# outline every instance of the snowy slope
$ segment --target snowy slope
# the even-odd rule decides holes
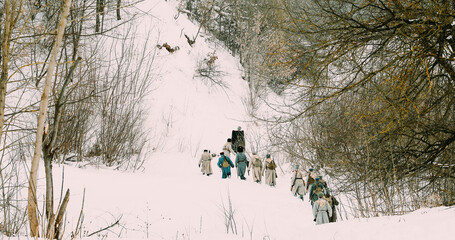
[[[149,103],[150,110],[149,126],[154,130],[155,138],[151,139],[153,145],[160,151],[190,151],[194,154],[204,149],[209,149],[218,152],[233,130],[240,126],[245,129],[249,126],[245,122],[245,114],[242,103],[242,96],[246,96],[248,88],[246,83],[241,78],[240,65],[226,50],[222,49],[220,44],[213,43],[203,37],[205,35],[203,31],[199,34],[195,44],[191,47],[184,36],[185,34],[191,37],[195,36],[199,28],[189,21],[184,14],[177,15],[177,1],[160,1],[145,1],[143,8],[146,9],[150,6],[151,24],[158,29],[150,35],[157,36],[156,42],[159,46],[167,42],[172,48],[179,47],[177,51],[170,53],[163,48],[157,51],[156,65],[159,69],[159,76],[156,90],[152,92]],[[220,78],[231,88],[224,89],[204,84],[200,78],[195,77],[197,64],[214,51],[218,58],[215,63],[224,78]]]
[[[305,226],[313,227],[308,201],[304,203],[296,198],[292,197],[288,187],[288,180],[283,179],[280,186],[273,188],[255,183],[249,177],[246,182],[235,178],[222,180],[219,169],[214,168],[214,175],[208,177],[201,174],[196,165],[196,160],[190,158],[187,154],[175,153],[165,153],[157,157],[150,169],[143,173],[120,173],[101,170],[91,171],[74,168],[65,168],[67,175],[79,176],[84,175],[83,179],[75,179],[75,183],[67,181],[76,197],[72,199],[74,206],[70,208],[77,211],[83,186],[87,187],[85,213],[86,219],[97,219],[86,227],[88,232],[93,232],[113,221],[116,216],[123,215],[121,222],[126,228],[120,236],[127,239],[144,238],[148,235],[152,239],[180,239],[250,239],[250,232],[254,239],[261,239],[265,236],[275,239],[299,239]],[[238,234],[225,234],[224,208],[229,209],[229,197],[232,204]],[[109,239],[116,235],[113,233],[108,233]],[[122,230],[116,227],[114,232],[118,233]],[[78,216],[75,212],[68,215]],[[150,224],[148,231],[145,225]],[[283,219],[288,223],[283,225]]]
[[[66,167],[66,185],[72,189],[72,202],[68,216],[67,232],[75,222],[82,197],[83,187],[87,187],[84,211],[86,235],[109,225],[121,216],[120,224],[108,230],[84,239],[204,239],[326,239],[349,240],[411,239],[416,240],[445,238],[449,239],[455,232],[452,226],[455,219],[455,208],[442,207],[431,209],[423,209],[407,215],[366,219],[357,219],[316,226],[312,220],[310,205],[306,196],[304,202],[292,196],[288,188],[290,184],[290,175],[280,176],[277,180],[278,186],[274,188],[252,182],[250,176],[245,182],[235,178],[222,180],[219,169],[214,168],[214,175],[208,177],[201,174],[196,166],[196,159],[192,159],[185,153],[164,153],[155,155],[156,159],[144,173],[123,173],[107,170],[91,170]],[[226,233],[224,209],[229,209],[229,197],[232,204],[237,233]]]
[[[84,168],[67,165],[54,167],[55,189],[62,188],[60,179],[64,179],[63,189],[70,188],[71,194],[66,220],[65,235],[67,240],[76,227],[85,194],[83,209],[83,227],[79,235],[84,239],[208,239],[280,239],[284,240],[303,239],[332,239],[343,240],[388,239],[449,239],[455,235],[455,228],[451,227],[455,221],[455,208],[444,207],[420,210],[408,215],[367,219],[357,219],[319,226],[315,227],[307,195],[304,202],[294,197],[289,190],[291,176],[279,173],[277,188],[255,183],[248,175],[246,182],[234,177],[222,180],[220,171],[212,160],[214,174],[208,177],[201,174],[197,164],[203,149],[219,152],[232,130],[240,126],[247,131],[258,131],[249,121],[242,102],[247,92],[247,84],[242,80],[239,62],[219,45],[200,37],[192,48],[188,45],[183,34],[194,36],[199,29],[182,14],[177,17],[177,0],[149,0],[139,7],[150,14],[142,20],[144,31],[149,30],[157,44],[167,43],[172,46],[179,46],[179,50],[171,54],[164,49],[158,50],[156,64],[159,70],[155,88],[147,102],[149,109],[148,127],[152,129],[151,140],[151,153],[144,166],[144,170],[139,172],[119,172],[108,169]],[[197,62],[215,50],[218,57],[217,62],[221,70],[225,72],[224,79],[231,88],[223,90],[207,86],[194,76]],[[227,234],[224,213],[231,207],[235,224],[236,234],[231,231]],[[89,235],[119,220],[117,225],[93,235]],[[152,43],[150,51],[156,46]]]

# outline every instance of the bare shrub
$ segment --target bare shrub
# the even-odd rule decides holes
[[[155,53],[147,51],[148,42],[141,43],[140,47],[133,41],[129,38],[135,33],[132,26],[130,32],[125,33],[120,41],[116,41],[112,43],[112,49],[116,49],[116,45],[123,45],[120,52],[116,53],[113,51],[112,55],[107,59],[115,59],[115,67],[107,66],[105,72],[101,73],[97,76],[100,83],[100,90],[97,99],[98,107],[95,111],[97,116],[94,120],[100,124],[100,128],[94,130],[94,144],[98,144],[102,153],[102,162],[108,166],[118,165],[121,167],[129,167],[136,168],[142,165],[144,159],[141,154],[147,143],[147,131],[143,125],[145,118],[145,110],[142,104],[144,98],[148,93],[154,78],[152,71]]]
[[[215,50],[212,52],[208,53],[206,57],[198,62],[195,77],[201,78],[204,84],[210,87],[214,87],[223,89],[228,88],[228,84],[221,78],[226,75],[224,72],[219,70],[218,61],[218,57]]]
[[[226,228],[226,233],[229,233],[230,230],[233,234],[237,234],[237,226],[235,218],[235,210],[232,203],[231,198],[230,192],[228,190],[228,203],[227,207],[222,199],[222,211],[224,219],[224,224]]]
[[[278,147],[302,164],[320,168],[322,173],[337,180],[334,189],[350,198],[357,209],[357,216],[374,216],[384,214],[401,214],[426,205],[425,200],[435,194],[442,199],[436,202],[448,205],[454,204],[454,163],[455,142],[453,85],[455,74],[451,49],[453,32],[446,30],[451,28],[451,17],[435,13],[453,12],[453,6],[445,2],[420,3],[412,4],[397,1],[386,6],[376,2],[360,1],[315,0],[283,2],[266,15],[266,24],[260,26],[260,35],[270,35],[270,42],[258,42],[265,54],[260,69],[270,70],[271,78],[267,85],[283,98],[283,102],[264,101],[274,113],[263,119],[268,126],[273,145]],[[428,23],[424,18],[436,18],[435,22]],[[395,15],[408,16],[397,20]]]
[[[25,148],[21,150],[22,142],[15,146],[17,147],[12,146],[8,149],[4,149],[0,157],[0,180],[2,188],[0,190],[0,233],[1,233],[8,237],[16,235],[27,223],[26,206],[25,202],[17,200],[22,198],[21,191],[26,185],[25,179],[21,179],[22,173],[21,166],[26,161],[24,152]],[[15,154],[12,158],[16,160],[11,162],[9,154]]]

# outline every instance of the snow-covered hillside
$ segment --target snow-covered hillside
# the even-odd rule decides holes
[[[193,155],[203,149],[210,149],[214,151],[219,151],[231,132],[239,126],[246,129],[248,125],[242,101],[242,96],[247,96],[248,88],[246,82],[241,79],[241,72],[239,63],[218,43],[208,40],[203,30],[198,36],[194,45],[190,47],[184,34],[192,38],[198,33],[198,27],[189,21],[185,14],[178,14],[176,1],[145,1],[140,7],[150,10],[150,23],[142,26],[154,26],[155,30],[151,34],[155,39],[157,45],[169,44],[170,48],[179,48],[175,52],[171,53],[164,49],[157,49],[156,65],[158,69],[158,80],[148,102],[151,110],[148,122],[153,132],[152,145],[160,151],[168,152],[183,151],[191,151]],[[221,75],[220,79],[230,88],[226,89],[208,83],[197,77],[196,69],[198,65],[211,54],[217,57],[214,63]]]
[[[150,52],[157,50],[156,69],[158,77],[147,103],[149,110],[147,125],[151,130],[149,155],[142,171],[124,172],[91,167],[81,168],[76,165],[54,166],[55,189],[71,189],[71,194],[66,220],[65,233],[66,239],[71,239],[71,234],[75,229],[83,206],[83,227],[78,236],[84,239],[172,239],[176,240],[203,239],[211,240],[228,239],[278,239],[283,240],[308,239],[365,240],[371,239],[404,240],[451,239],[455,234],[455,208],[442,207],[431,209],[423,209],[407,215],[366,219],[352,219],[335,223],[315,226],[308,197],[302,201],[292,195],[289,189],[291,176],[286,173],[279,172],[276,188],[254,183],[250,175],[245,182],[235,176],[230,179],[221,179],[221,173],[212,160],[214,174],[209,177],[202,175],[197,165],[203,148],[218,153],[233,130],[240,126],[246,131],[260,131],[250,122],[243,103],[248,90],[247,85],[241,77],[241,70],[237,59],[229,54],[221,45],[209,40],[204,32],[198,37],[194,46],[189,46],[184,35],[195,36],[199,28],[189,21],[185,15],[177,13],[178,0],[148,0],[140,5],[141,10],[150,13],[141,20],[144,31],[149,30],[157,45],[165,43],[180,48],[172,54],[164,49],[156,49],[155,43],[150,45]],[[196,64],[214,51],[218,57],[216,63],[224,74],[223,80],[230,86],[225,89],[208,86],[195,76]],[[233,226],[227,234],[225,213],[232,213]],[[117,222],[105,231],[96,232]],[[246,151],[251,153],[247,142]],[[64,179],[63,188],[59,179]],[[282,166],[285,171],[289,166]]]
[[[208,177],[202,175],[197,167],[197,160],[190,157],[188,153],[161,153],[155,155],[144,173],[123,173],[107,170],[65,168],[66,176],[66,185],[72,189],[72,203],[69,214],[67,232],[77,219],[77,212],[80,207],[83,188],[87,188],[84,211],[85,220],[83,229],[87,235],[109,225],[121,217],[120,223],[111,229],[83,239],[208,239],[281,239],[285,240],[302,239],[373,240],[399,240],[449,239],[455,232],[452,226],[455,219],[455,209],[443,207],[431,209],[423,209],[407,215],[366,219],[357,219],[316,226],[312,220],[311,209],[307,195],[303,202],[289,192],[290,175],[279,175],[276,188],[253,182],[249,176],[245,182],[237,178],[221,179],[220,171],[214,166],[214,175]],[[225,212],[232,212],[237,234],[226,232]]]

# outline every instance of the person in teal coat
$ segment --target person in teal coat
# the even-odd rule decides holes
[[[243,152],[243,148],[244,147],[240,146],[237,148],[238,154],[237,152],[236,157],[235,164],[237,168],[237,173],[241,180],[246,180],[245,176],[246,169],[248,165],[248,161],[246,156]]]
[[[220,157],[217,164],[222,170],[222,180],[231,176],[231,167],[234,167],[234,165],[230,158],[229,157],[224,155],[224,152],[220,152]]]
[[[319,181],[319,177],[317,177],[316,176],[315,181],[311,186],[309,194],[309,199],[311,200],[311,204],[312,206],[314,202],[319,199],[318,194],[319,191],[323,192],[324,190],[324,185]]]

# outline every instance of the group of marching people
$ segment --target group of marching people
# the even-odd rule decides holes
[[[292,182],[291,189],[292,193],[296,196],[303,200],[305,193],[309,191],[309,201],[311,202],[314,221],[318,224],[322,224],[332,222],[336,222],[337,218],[336,207],[339,203],[335,197],[331,195],[326,181],[311,168],[307,171],[303,172],[300,170],[298,165],[296,165],[291,182]],[[306,181],[303,179],[306,175]]]
[[[253,180],[258,183],[261,183],[263,175],[265,178],[265,184],[272,186],[276,186],[276,180],[277,176],[276,169],[277,166],[274,160],[272,159],[270,154],[266,154],[264,162],[256,153],[253,153],[249,161],[242,146],[237,147],[237,152],[235,152],[232,146],[232,141],[229,137],[224,145],[223,149],[218,160],[217,165],[221,170],[223,179],[231,177],[231,168],[237,168],[237,175],[241,180],[246,180],[245,175],[248,171],[248,175],[252,170]],[[211,165],[211,161],[213,157],[216,157],[216,154],[211,154],[209,150],[204,150],[199,162],[199,166],[203,175],[209,176],[213,173]],[[235,154],[235,162],[231,160],[231,154]]]
[[[306,192],[309,192],[309,200],[311,203],[314,220],[317,225],[337,221],[336,207],[339,203],[335,197],[331,195],[326,181],[311,168],[308,171],[299,169],[299,165],[296,165],[293,173],[291,189],[293,194],[303,200]],[[223,179],[231,177],[231,168],[237,168],[237,175],[241,180],[246,180],[245,173],[252,171],[253,179],[256,183],[261,183],[264,175],[266,184],[272,186],[276,186],[276,180],[277,176],[276,169],[277,166],[270,154],[266,154],[264,162],[256,153],[253,153],[249,161],[242,146],[237,147],[237,152],[234,151],[230,137],[223,147],[223,151],[219,155],[217,165],[221,170]],[[199,166],[203,175],[209,176],[213,174],[211,163],[212,158],[216,157],[216,154],[211,154],[209,150],[204,150],[199,161]],[[231,160],[231,154],[235,154],[235,162]]]

